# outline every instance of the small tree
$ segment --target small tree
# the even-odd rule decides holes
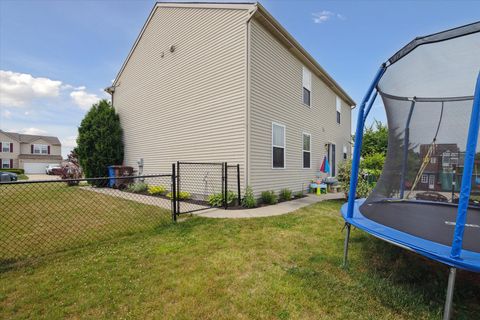
[[[107,167],[110,165],[118,165],[123,163],[124,149],[122,138],[122,131],[119,118],[111,104],[106,100],[102,100],[93,105],[82,121],[78,131],[77,146],[76,151],[78,155],[79,161],[84,173],[87,178],[107,176],[108,171]]]
[[[363,135],[362,147],[361,156],[364,158],[373,154],[381,154],[386,155],[388,142],[388,130],[387,126],[380,121],[376,120],[371,126],[366,128]]]

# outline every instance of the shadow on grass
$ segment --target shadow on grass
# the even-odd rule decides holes
[[[448,266],[434,261],[412,252],[398,247],[373,237],[363,237],[359,244],[361,252],[361,267],[369,274],[374,276],[369,279],[381,279],[403,290],[417,295],[422,299],[421,303],[434,308],[442,308],[445,299],[448,275]],[[454,299],[456,319],[474,319],[480,311],[479,299],[480,295],[480,274],[458,269],[457,274]],[[387,305],[392,304],[393,298],[383,293],[379,295],[377,290],[378,297]]]

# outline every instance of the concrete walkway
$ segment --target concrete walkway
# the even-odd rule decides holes
[[[308,196],[300,199],[279,203],[279,204],[262,207],[251,209],[227,210],[216,208],[200,211],[194,214],[198,216],[212,218],[229,218],[233,219],[244,218],[249,218],[266,217],[282,215],[292,212],[301,208],[321,201],[337,199],[344,199],[344,193],[330,193],[318,196],[309,194]]]
[[[171,209],[171,200],[163,198],[156,197],[145,195],[127,192],[122,191],[117,189],[107,188],[96,188],[89,186],[81,187],[81,189],[103,194],[114,197],[116,197],[141,203],[143,204],[157,206],[166,209]]]

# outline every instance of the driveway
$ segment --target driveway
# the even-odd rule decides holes
[[[27,174],[27,177],[30,179],[27,181],[31,181],[48,180],[59,180],[60,178],[60,176],[55,175],[37,174]]]

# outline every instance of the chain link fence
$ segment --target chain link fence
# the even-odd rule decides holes
[[[6,183],[0,183],[0,263],[7,263],[23,257],[37,256],[81,246],[115,237],[154,229],[162,225],[171,223],[173,209],[172,192],[172,174],[147,176],[41,181],[25,181]]]

